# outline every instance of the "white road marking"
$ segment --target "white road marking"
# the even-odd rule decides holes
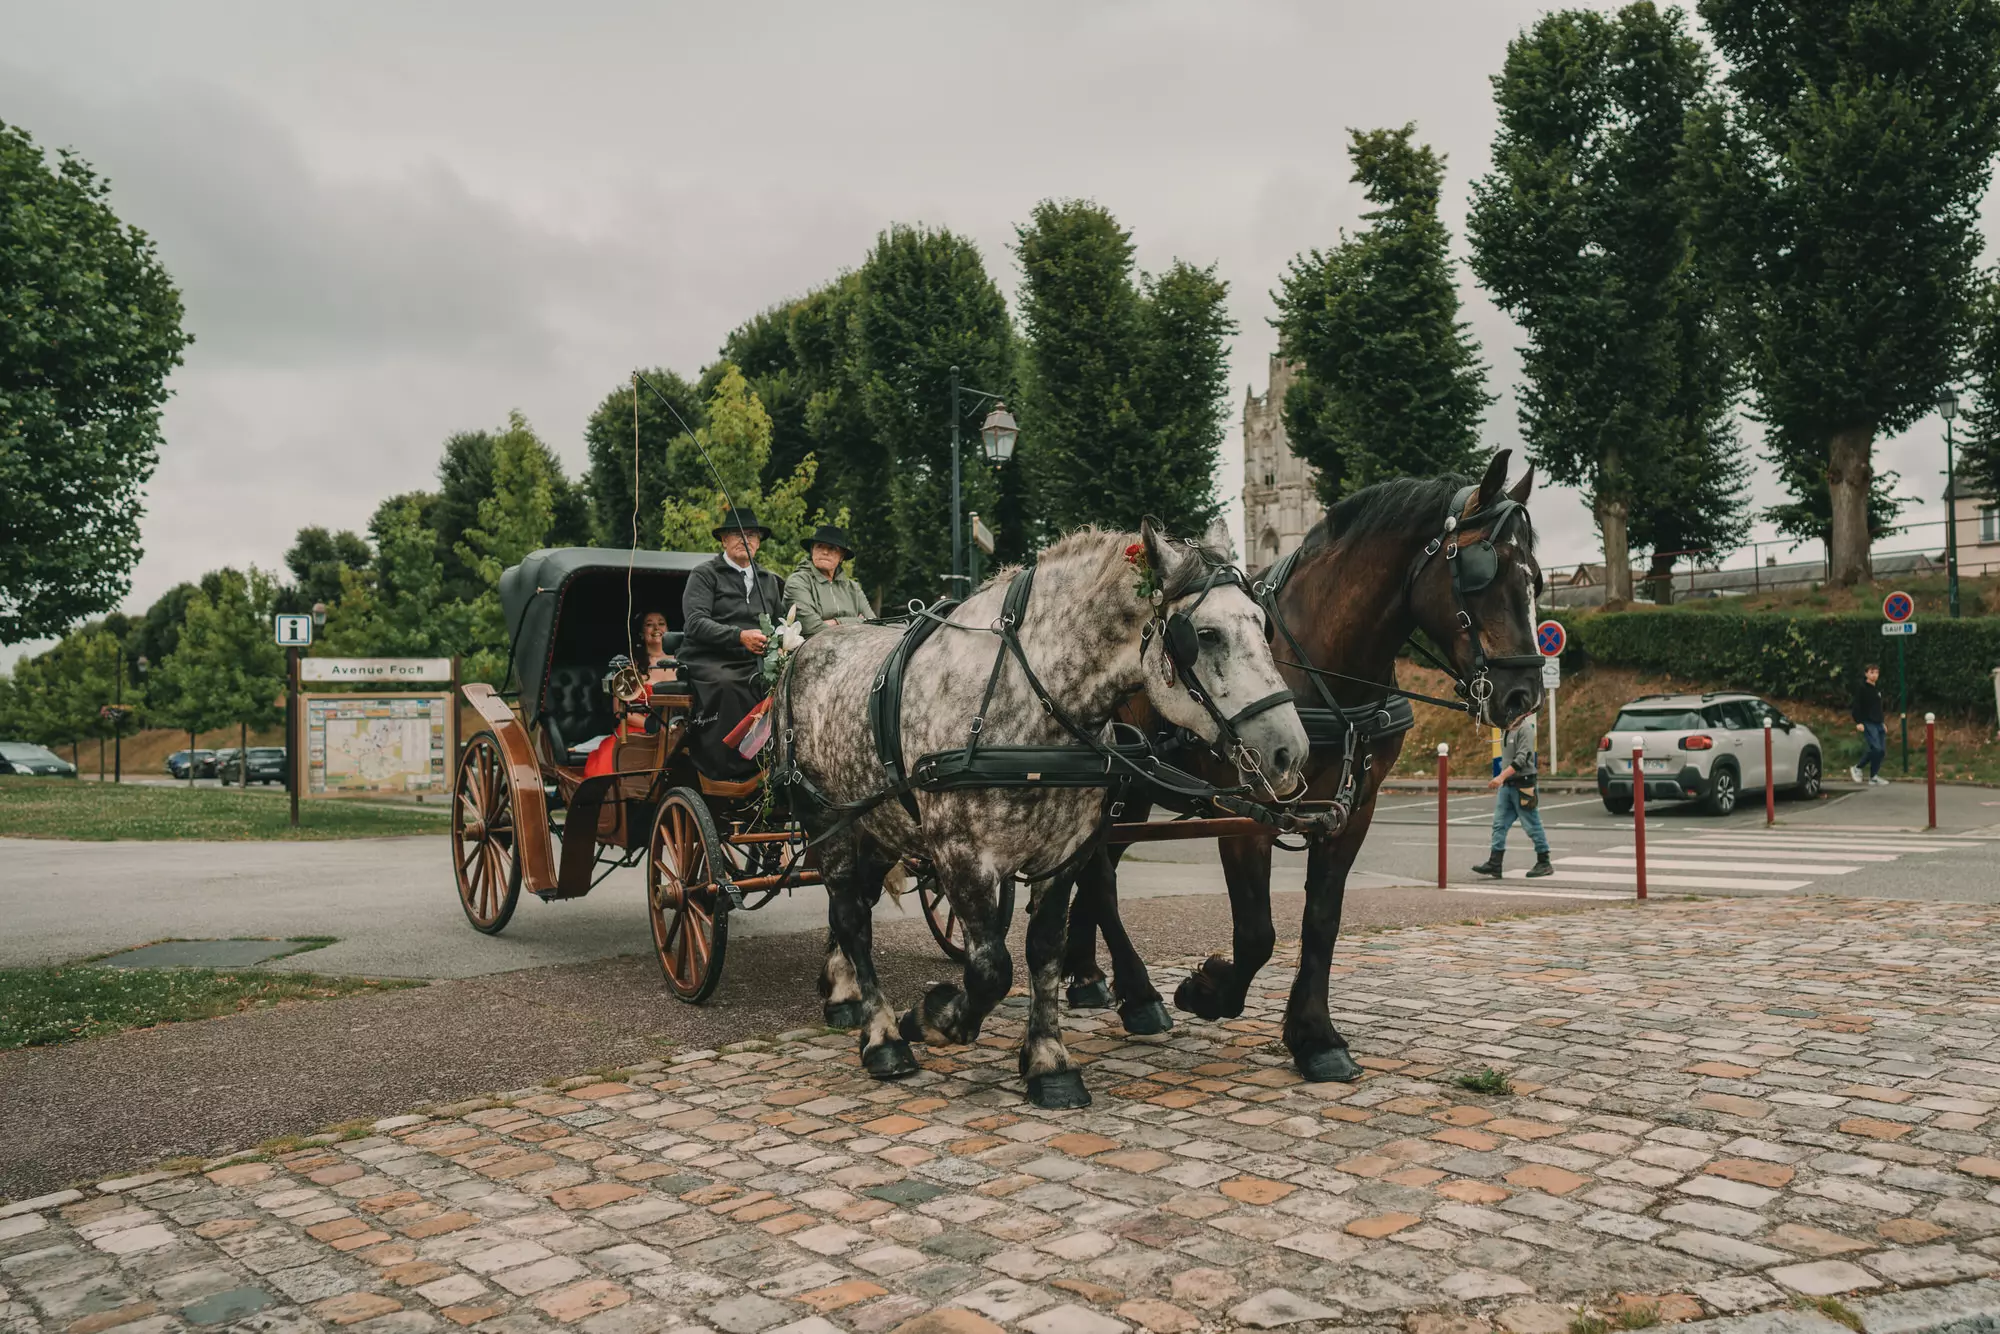
[[[1744,848],[1765,847],[1812,851],[1827,849],[1833,841],[1791,836],[1768,836],[1752,834],[1704,834],[1699,836],[1705,844],[1719,848]],[[1838,842],[1840,851],[1867,851],[1906,854],[1940,850],[1977,848],[1982,845],[1969,842],[1912,844],[1876,841],[1860,842]]]
[[[1652,875],[1649,862],[1648,885],[1676,886],[1690,888],[1757,890],[1781,892],[1804,887],[1812,883],[1808,880],[1751,880],[1728,877],[1673,875]],[[1629,873],[1621,874],[1559,871],[1553,878],[1565,881],[1635,887],[1635,876]],[[1504,878],[1511,880],[1526,878],[1524,870],[1504,872]]]
[[[1699,841],[1648,838],[1649,864],[1653,864],[1650,853],[1657,849],[1709,852],[1721,856],[1756,860],[1791,859],[1801,855],[1801,850],[1792,848],[1754,848],[1731,845],[1725,846]],[[1858,852],[1842,847],[1837,849],[1820,848],[1813,851],[1836,857],[1843,862],[1893,862],[1902,854]],[[1627,843],[1597,850],[1603,854],[1636,853],[1636,844]]]
[[[1510,897],[1535,897],[1620,902],[1628,901],[1631,895],[1585,891],[1539,890],[1521,890],[1465,886],[1446,886],[1446,892],[1468,894]]]
[[[1822,874],[1835,875],[1851,873],[1861,868],[1843,865],[1785,863],[1774,865],[1750,865],[1730,860],[1721,861],[1657,857],[1649,855],[1646,862],[1649,873],[1656,869],[1679,870],[1717,870],[1734,869],[1742,872],[1760,874]],[[1623,857],[1565,857],[1556,859],[1556,866],[1609,867],[1633,868],[1635,860],[1630,855]]]

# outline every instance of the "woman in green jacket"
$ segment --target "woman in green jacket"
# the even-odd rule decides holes
[[[808,552],[785,583],[784,600],[788,607],[796,606],[801,629],[808,638],[828,626],[862,621],[875,615],[858,583],[841,572],[842,563],[854,555],[844,530],[832,525],[821,525],[805,545]]]

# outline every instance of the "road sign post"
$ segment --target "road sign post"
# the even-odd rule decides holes
[[[1566,631],[1560,622],[1551,619],[1541,621],[1536,628],[1537,649],[1543,655],[1542,680],[1548,702],[1549,714],[1548,771],[1553,776],[1558,772],[1559,756],[1557,713],[1557,692],[1561,683],[1561,669],[1560,656],[1566,646]]]
[[[303,775],[303,757],[300,743],[298,702],[299,696],[301,653],[313,643],[313,622],[310,614],[278,614],[273,617],[275,642],[286,649],[287,666],[286,721],[285,726],[291,827],[297,829],[299,822],[299,792]],[[245,789],[247,789],[247,750],[244,756]]]
[[[1909,772],[1908,703],[1905,640],[1916,629],[1913,619],[1915,605],[1913,597],[1905,591],[1895,590],[1885,596],[1882,606],[1884,621],[1882,632],[1885,636],[1894,635],[1897,641],[1899,710],[1899,723],[1901,739],[1902,771],[1906,777]]]

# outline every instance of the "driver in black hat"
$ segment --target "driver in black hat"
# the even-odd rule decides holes
[[[759,665],[768,640],[760,625],[760,614],[776,622],[783,617],[783,585],[777,576],[754,563],[760,545],[771,534],[748,508],[730,509],[712,532],[722,551],[688,575],[683,601],[685,640],[677,656],[694,695],[695,723],[690,740],[697,767],[712,778],[732,780],[753,776],[758,767],[723,740],[766,693]]]

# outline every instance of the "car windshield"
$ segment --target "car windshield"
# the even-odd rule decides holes
[[[1610,731],[1632,732],[1697,730],[1709,726],[1697,712],[1685,709],[1663,710],[1657,709],[1641,710],[1628,708],[1620,712]]]
[[[12,761],[30,761],[45,762],[57,760],[57,756],[42,747],[28,743],[8,742],[0,742],[0,757]]]
[[[284,752],[281,748],[252,748],[249,752],[252,758],[271,759],[283,758]]]

